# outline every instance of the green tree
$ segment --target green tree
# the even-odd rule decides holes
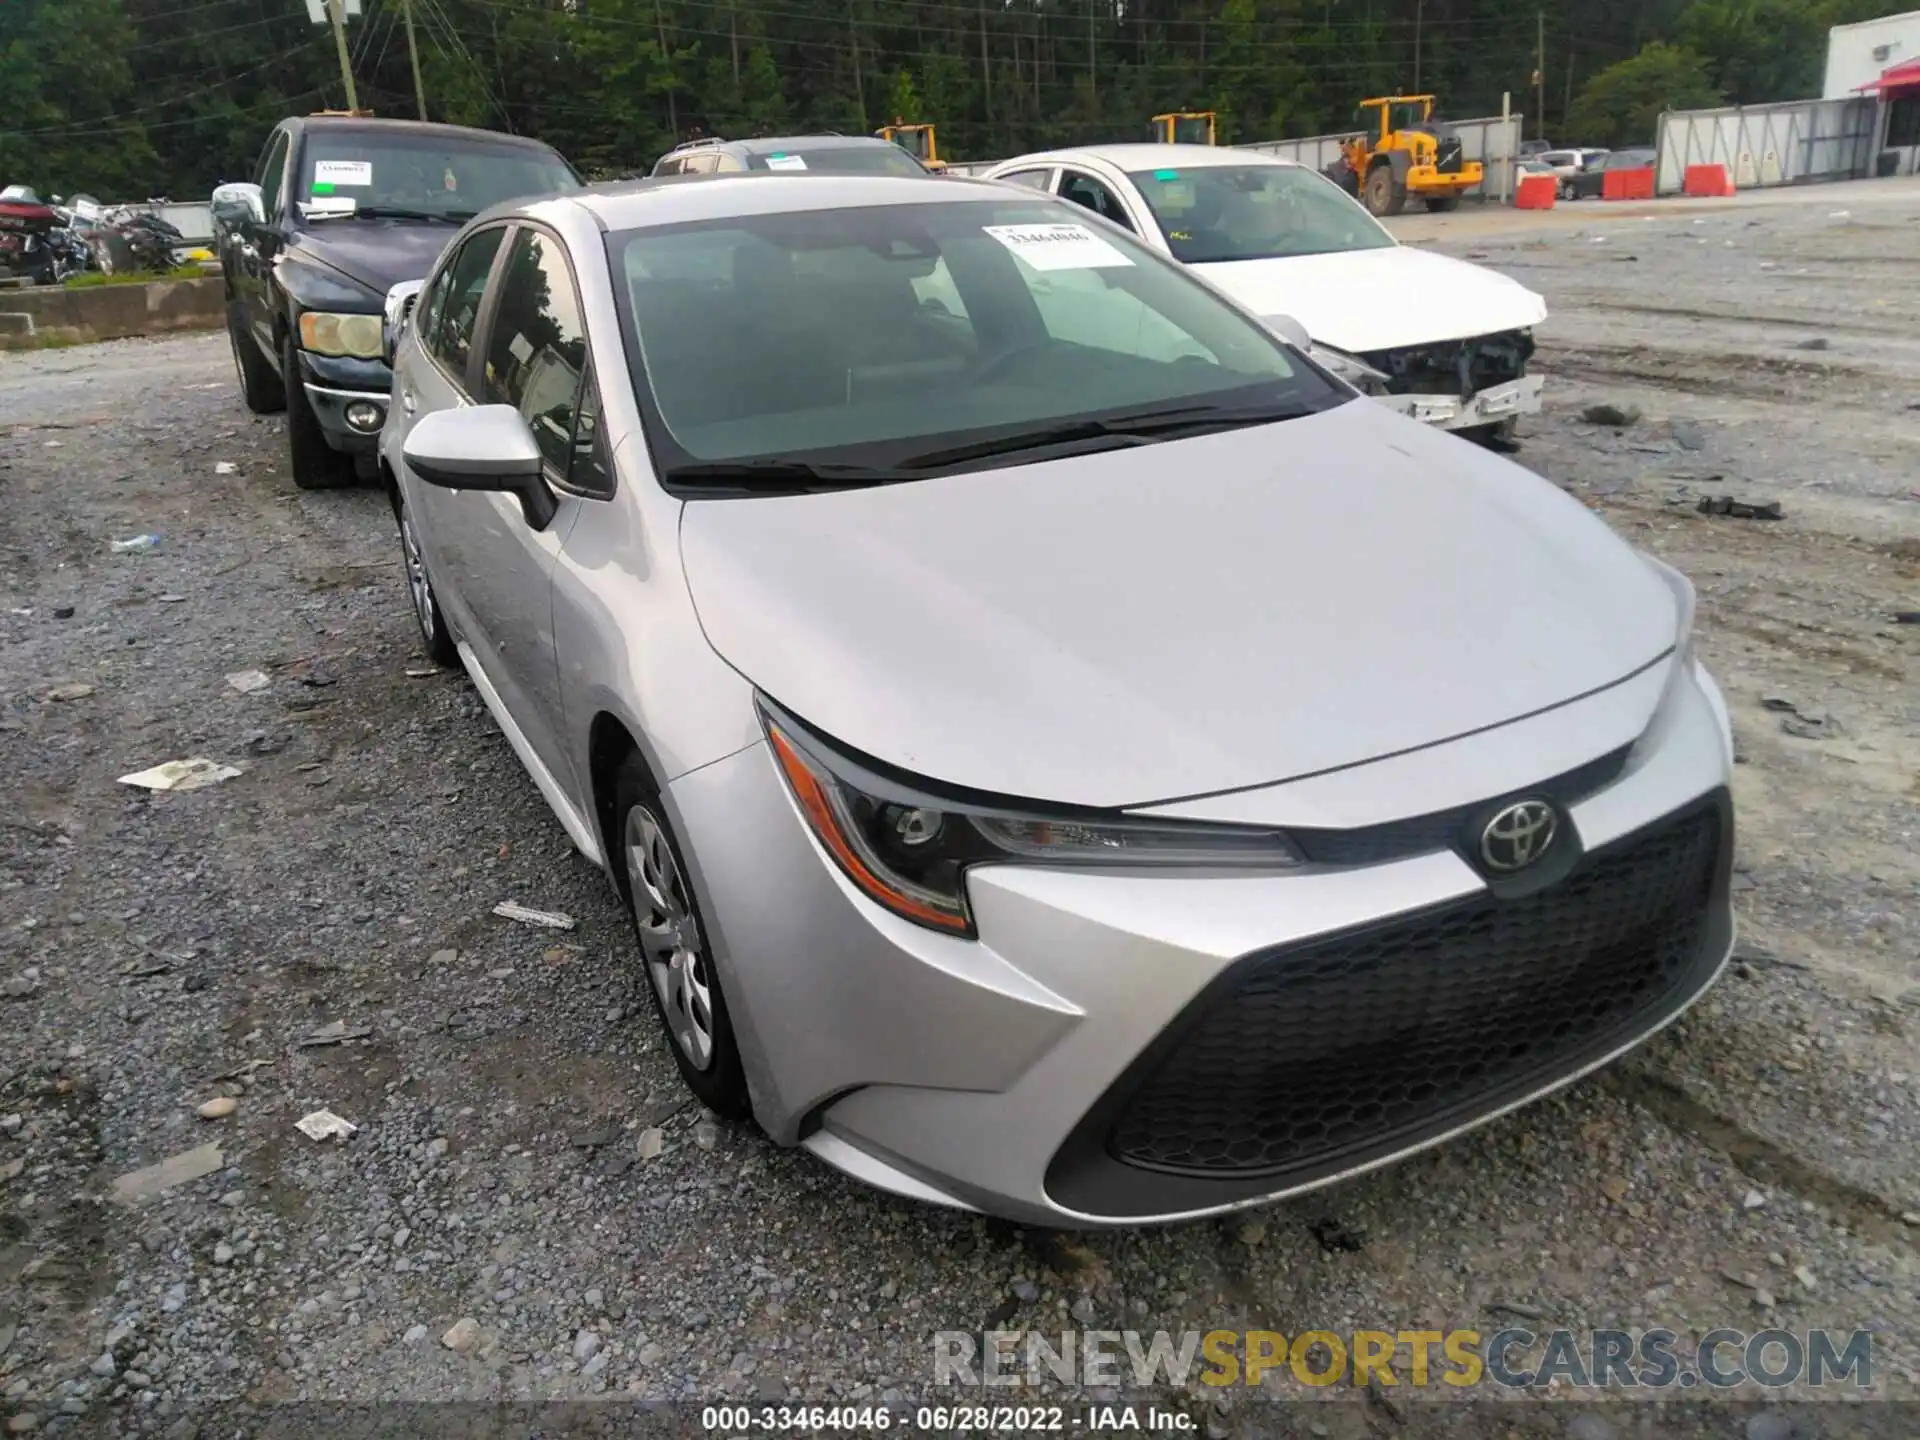
[[[1712,83],[1704,58],[1685,48],[1654,41],[1636,55],[1600,72],[1582,88],[1567,117],[1568,130],[1579,137],[1578,143],[1616,147],[1651,144],[1663,111],[1708,108],[1724,103],[1722,92]]]
[[[1678,41],[1704,58],[1708,75],[1730,103],[1747,104],[1818,96],[1825,57],[1825,29],[1814,8],[1803,0],[1698,0],[1681,15],[1676,32]]]
[[[0,183],[30,184],[44,196],[86,191],[103,198],[161,193],[157,159],[146,134],[128,61],[133,36],[119,0],[8,0],[0,6],[0,92],[7,96],[5,127],[0,133]]]

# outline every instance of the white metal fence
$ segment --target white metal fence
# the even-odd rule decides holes
[[[1658,129],[1657,194],[1680,193],[1688,166],[1723,164],[1739,190],[1871,175],[1878,103],[1869,96],[1837,100],[1814,100],[1663,114]]]
[[[1482,199],[1505,201],[1512,196],[1523,121],[1518,114],[1446,122],[1462,141],[1463,159],[1481,162],[1487,173],[1482,185],[1465,193]],[[1293,139],[1255,142],[1235,147],[1292,160],[1322,173],[1339,160],[1343,144],[1361,132],[1350,132]],[[1000,162],[991,160],[949,164],[949,173],[977,176]]]

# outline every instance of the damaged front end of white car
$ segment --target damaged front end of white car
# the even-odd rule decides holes
[[[1291,316],[1268,316],[1263,323],[1325,368],[1370,398],[1412,418],[1443,429],[1481,432],[1508,428],[1516,417],[1541,409],[1542,378],[1525,372],[1535,346],[1530,328],[1459,340],[1394,348],[1356,355],[1311,338],[1299,321]]]

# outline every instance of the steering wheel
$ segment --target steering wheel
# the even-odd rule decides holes
[[[973,378],[977,383],[993,383],[1018,362],[1051,347],[1053,340],[1049,337],[1041,340],[1014,344],[1001,349],[975,366]]]

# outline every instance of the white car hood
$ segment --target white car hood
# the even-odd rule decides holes
[[[695,609],[715,651],[773,700],[849,748],[934,782],[1029,799],[1117,808],[1277,782],[1445,741],[1541,711],[1622,680],[1672,648],[1679,617],[1672,591],[1629,547],[1577,502],[1515,464],[1373,405],[1354,401],[1309,418],[1206,437],[861,490],[801,496],[690,501],[682,510],[681,553]]]
[[[1314,340],[1356,354],[1532,327],[1547,318],[1545,299],[1518,283],[1480,266],[1416,248],[1398,245],[1381,249],[1195,265],[1190,268],[1257,316],[1292,315]]]

